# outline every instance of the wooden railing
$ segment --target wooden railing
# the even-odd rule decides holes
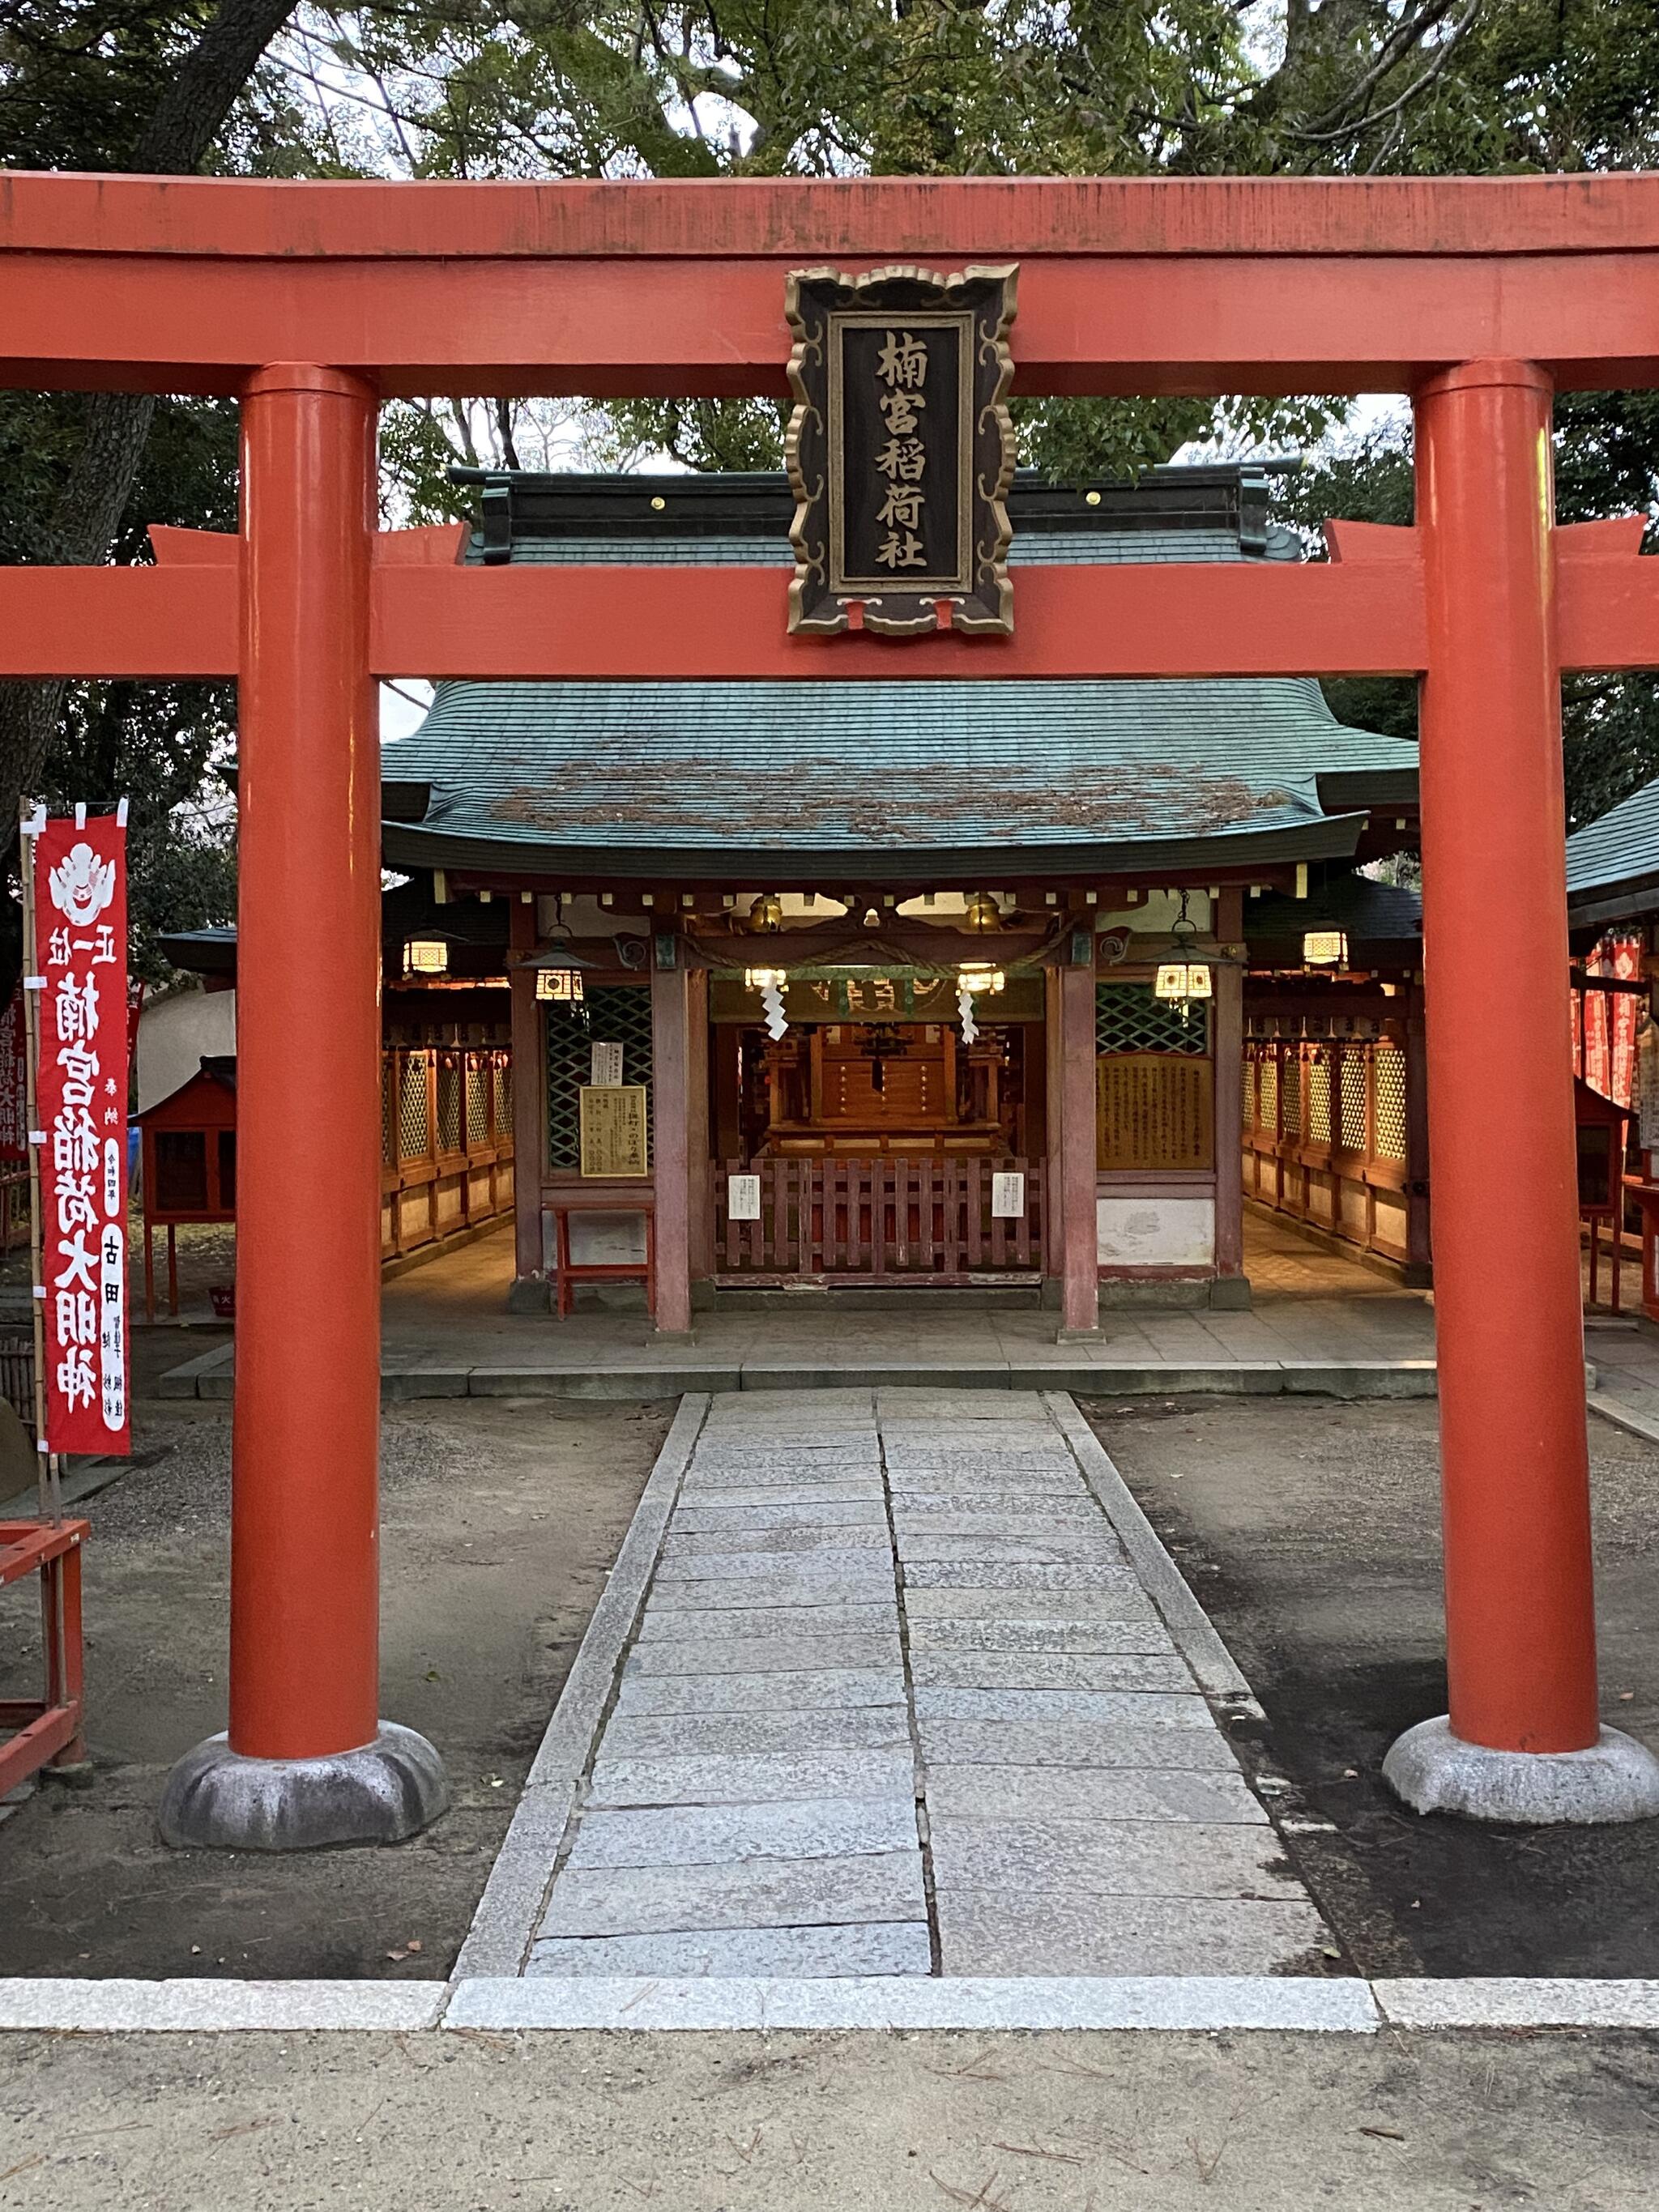
[[[720,1162],[715,1170],[715,1250],[720,1277],[751,1282],[857,1278],[877,1283],[905,1280],[960,1285],[999,1273],[1038,1273],[1042,1259],[1042,1164],[1018,1158],[830,1156]],[[728,1179],[745,1173],[760,1177],[759,1218],[733,1221],[728,1206]],[[1011,1219],[993,1212],[993,1177],[1007,1173],[1024,1176],[1024,1209]]]
[[[1385,1039],[1249,1038],[1244,1044],[1243,1131],[1243,1195],[1394,1261],[1406,1263],[1410,1254],[1407,1055],[1398,1042]]]
[[[514,1177],[509,1055],[504,1049],[452,1047],[395,1048],[383,1053],[382,1257],[392,1258],[508,1212],[513,1207]]]

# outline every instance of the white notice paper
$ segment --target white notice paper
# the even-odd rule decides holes
[[[727,1218],[736,1221],[758,1220],[761,1217],[761,1179],[757,1174],[732,1174],[727,1179]]]
[[[595,1042],[591,1047],[590,1087],[614,1087],[623,1085],[623,1048],[621,1042]]]
[[[992,1214],[994,1218],[1013,1219],[1022,1218],[1025,1212],[1024,1175],[1019,1172],[994,1172],[992,1177]]]

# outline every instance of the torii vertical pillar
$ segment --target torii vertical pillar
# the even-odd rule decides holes
[[[380,775],[376,690],[368,672],[369,583],[375,503],[375,392],[360,379],[318,366],[283,365],[258,371],[242,392],[241,649],[239,686],[238,1316],[234,1422],[229,1729],[187,1753],[168,1777],[160,1820],[171,1843],[271,1850],[402,1839],[427,1824],[447,1802],[442,1762],[422,1736],[379,1719],[378,1455],[380,1405]]]
[[[1413,1806],[1514,1822],[1616,1820],[1659,1813],[1659,1761],[1598,1718],[1568,983],[1559,691],[1553,569],[1549,381],[1529,363],[1498,360],[1472,362],[1435,377],[1417,396],[1417,520],[1424,546],[1430,640],[1421,698],[1421,799],[1430,1149],[1442,1454],[1449,1713],[1411,1729],[1389,1752],[1384,1773]],[[1493,1162],[1502,1162],[1504,1202],[1494,1204]]]

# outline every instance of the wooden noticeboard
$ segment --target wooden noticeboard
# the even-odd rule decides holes
[[[1214,1166],[1212,1062],[1208,1057],[1149,1053],[1103,1054],[1097,1061],[1097,1165],[1101,1170],[1150,1171],[1210,1170]]]
[[[579,1088],[580,1175],[585,1178],[640,1178],[648,1172],[647,1085],[591,1086],[586,1085]]]

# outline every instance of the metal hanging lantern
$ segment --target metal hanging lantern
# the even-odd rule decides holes
[[[1180,913],[1170,933],[1177,957],[1158,964],[1153,989],[1158,999],[1176,1005],[1183,1024],[1190,1021],[1193,1003],[1209,1000],[1213,995],[1212,973],[1208,963],[1192,959],[1191,951],[1199,932],[1188,915],[1188,893],[1183,890],[1180,895]]]
[[[767,893],[757,897],[751,905],[746,921],[748,930],[756,933],[775,933],[783,929],[784,910],[781,898],[777,893]]]
[[[585,984],[580,970],[573,968],[538,968],[536,972],[536,1000],[575,1007],[585,1003]]]
[[[1303,958],[1304,966],[1346,969],[1348,958],[1348,945],[1345,931],[1333,926],[1307,930],[1303,938]]]
[[[410,939],[405,944],[404,952],[404,974],[406,978],[447,975],[449,969],[449,948],[447,939],[433,938]]]
[[[970,933],[987,933],[1002,928],[1002,917],[1000,906],[994,896],[988,892],[977,891],[969,895],[964,902],[963,927]]]

